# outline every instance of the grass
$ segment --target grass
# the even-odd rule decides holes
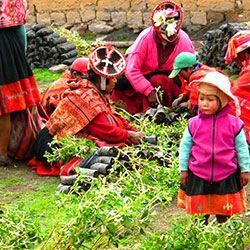
[[[28,169],[25,162],[23,166],[11,169],[5,169],[0,172],[0,207],[19,207],[18,211],[26,215],[36,224],[40,226],[42,240],[47,239],[52,230],[61,228],[66,225],[70,218],[74,218],[80,215],[75,214],[76,208],[79,204],[78,197],[74,196],[69,197],[61,194],[57,194],[55,190],[60,181],[59,178],[47,177],[39,177]],[[59,78],[61,74],[56,74],[51,72],[47,69],[34,69],[33,71],[41,89],[48,87],[51,83]],[[159,249],[159,241],[162,239],[155,236],[155,241],[151,239],[145,239],[149,241],[146,242],[145,249],[152,249],[152,246],[157,247],[153,249]],[[164,208],[157,216],[161,220],[156,223],[161,225],[165,224],[163,220],[166,211]],[[62,200],[68,201],[63,204]],[[250,242],[248,237],[246,243]],[[178,236],[178,232],[176,232],[176,236]],[[137,239],[139,244],[140,239]]]
[[[59,79],[61,75],[61,73],[54,73],[49,70],[50,69],[44,68],[37,68],[33,69],[33,72],[38,83],[39,83],[39,87],[41,91],[45,89],[53,82]]]

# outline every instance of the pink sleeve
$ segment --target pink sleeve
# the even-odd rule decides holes
[[[135,91],[140,93],[146,96],[148,96],[150,92],[154,89],[150,82],[145,78],[141,72],[141,69],[143,64],[146,59],[146,52],[142,51],[145,50],[141,45],[141,50],[140,54],[139,52],[129,54],[127,62],[126,73],[125,73],[127,78],[130,82]]]

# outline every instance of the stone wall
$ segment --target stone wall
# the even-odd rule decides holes
[[[30,12],[28,24],[42,23],[47,25],[62,26],[71,29],[76,30],[80,33],[88,32],[98,34],[106,34],[124,27],[132,28],[135,33],[150,25],[150,16],[152,8],[160,1],[154,0],[30,0]],[[185,14],[185,26],[188,31],[197,31],[208,25],[217,24],[227,21],[236,21],[238,22],[250,20],[250,0],[190,0],[175,1],[182,4]]]

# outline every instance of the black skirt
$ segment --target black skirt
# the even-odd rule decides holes
[[[242,188],[240,181],[240,169],[238,168],[235,172],[225,179],[217,182],[210,182],[203,179],[197,176],[189,170],[189,175],[186,188],[182,184],[180,188],[189,196],[196,195],[219,194],[217,195],[229,194],[233,194],[239,192]]]
[[[1,28],[0,31],[0,86],[7,84],[18,82],[20,79],[24,79],[33,75],[32,71],[26,59],[22,42],[19,39],[15,27],[11,27],[9,28]]]
[[[53,140],[53,136],[49,134],[49,132],[47,128],[45,126],[40,132],[37,139],[36,143],[34,147],[34,151],[33,153],[37,160],[46,162],[47,160],[47,159],[44,155],[46,151],[50,153],[52,153],[52,149],[49,145],[52,141]]]

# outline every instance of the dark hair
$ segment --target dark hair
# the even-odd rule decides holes
[[[70,69],[70,73],[73,74],[74,73],[78,75],[78,76],[82,76],[83,74],[83,73],[78,71],[71,68]]]
[[[192,65],[194,68],[199,64],[197,63],[198,64],[191,65],[188,67],[183,68],[180,70],[184,70],[187,71]]]
[[[96,84],[100,78],[100,74],[99,76],[97,73],[96,74],[94,70],[90,68],[88,71],[88,80],[94,84]]]
[[[250,47],[246,48],[248,49],[243,50],[243,52],[250,54]]]

